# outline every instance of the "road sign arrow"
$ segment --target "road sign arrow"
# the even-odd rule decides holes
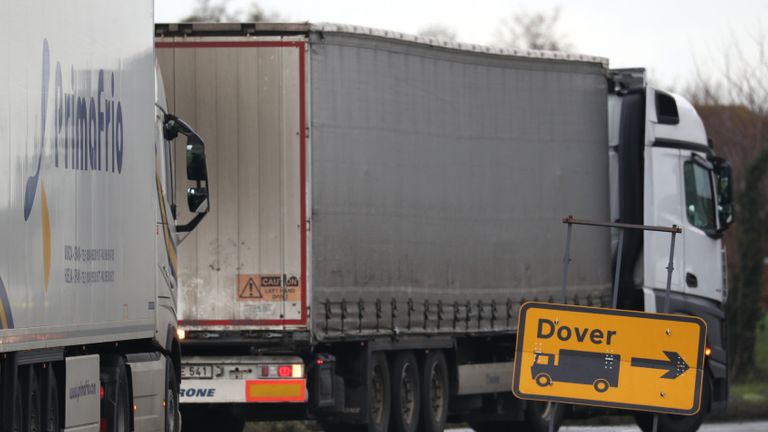
[[[675,379],[687,371],[690,367],[678,353],[673,351],[663,351],[669,360],[664,360],[640,358],[633,357],[631,360],[631,366],[636,367],[648,368],[666,370],[667,372],[660,378],[669,379]]]

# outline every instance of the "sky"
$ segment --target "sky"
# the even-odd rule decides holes
[[[268,13],[277,13],[283,20],[343,23],[379,28],[414,34],[427,25],[440,24],[454,30],[459,41],[487,45],[493,45],[501,21],[519,12],[550,12],[559,6],[561,14],[557,32],[565,37],[576,52],[609,58],[610,67],[644,67],[648,69],[650,79],[658,85],[680,90],[694,80],[697,74],[712,75],[723,69],[724,59],[739,47],[750,61],[758,57],[754,41],[762,35],[768,44],[768,16],[768,0],[649,0],[639,1],[617,0],[400,0],[369,1],[365,0],[257,0],[258,5]],[[155,22],[174,22],[190,14],[197,0],[155,0]],[[231,11],[247,11],[254,0],[228,0],[227,5]]]

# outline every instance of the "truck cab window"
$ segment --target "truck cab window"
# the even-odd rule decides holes
[[[689,222],[696,227],[706,231],[716,229],[715,208],[711,176],[710,171],[704,167],[691,161],[684,162],[684,178],[685,190],[686,212]]]

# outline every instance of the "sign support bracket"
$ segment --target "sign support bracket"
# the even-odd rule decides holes
[[[581,225],[619,229],[618,236],[617,255],[612,292],[612,309],[618,309],[618,299],[624,237],[625,230],[629,229],[645,231],[666,232],[671,234],[669,256],[665,294],[664,314],[669,312],[671,297],[671,282],[674,269],[674,256],[676,235],[681,233],[682,229],[675,224],[670,227],[662,226],[654,226],[634,224],[601,222],[577,219],[570,215],[561,221],[567,225],[567,229],[565,251],[563,260],[564,264],[561,289],[561,299],[563,304],[567,304],[567,297],[566,293],[568,274],[571,261],[570,251],[572,240],[572,231],[573,225]],[[553,408],[548,426],[549,432],[554,432],[555,411]],[[653,417],[653,432],[658,432],[659,413],[655,413]]]

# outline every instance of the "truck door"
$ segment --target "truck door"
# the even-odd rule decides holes
[[[685,233],[683,237],[685,262],[684,267],[679,270],[684,278],[686,294],[717,298],[722,298],[722,257],[719,242],[713,241],[712,236],[717,233],[716,199],[712,166],[701,153],[683,150],[681,154],[681,170],[683,174],[684,202],[684,227]]]
[[[196,130],[205,140],[212,200],[209,214],[201,224],[179,247],[180,322],[187,329],[277,329],[306,325],[306,229],[304,171],[305,132],[304,127],[304,42],[253,39],[213,41],[203,38],[170,38],[158,38],[156,51],[172,111],[196,124]],[[187,217],[184,206],[179,206],[179,219]],[[177,179],[185,176],[179,169],[183,163],[177,163]],[[177,189],[177,196],[184,196],[181,184]]]
[[[687,234],[686,227],[681,223],[684,219],[682,204],[683,183],[680,166],[681,154],[680,149],[672,148],[654,147],[646,147],[644,222],[649,225],[670,226],[674,225],[683,226],[684,232],[676,237],[674,264],[674,271],[672,277],[671,290],[683,291],[683,281],[682,274],[684,250],[683,239]],[[670,250],[670,234],[646,231],[644,235],[644,248],[645,286],[661,291],[666,288],[668,262]]]

